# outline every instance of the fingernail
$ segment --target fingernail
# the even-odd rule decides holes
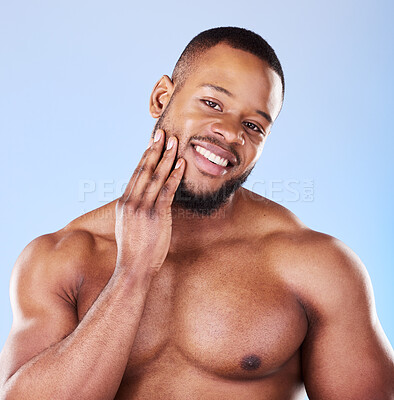
[[[150,148],[153,142],[153,138],[151,138],[148,144],[147,149]]]
[[[155,134],[154,138],[154,142],[155,142],[159,141],[162,135],[162,131],[160,130],[158,130]]]
[[[170,150],[173,146],[175,144],[175,140],[174,137],[171,137],[168,141],[167,146],[167,150]]]
[[[178,160],[175,166],[175,169],[177,169],[182,165],[183,161],[183,159],[178,159]]]

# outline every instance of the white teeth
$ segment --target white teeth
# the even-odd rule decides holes
[[[212,162],[217,164],[218,162],[217,163],[216,156],[214,154],[210,153],[210,154],[205,156]]]
[[[201,154],[209,160],[214,163],[224,167],[227,166],[228,162],[228,160],[221,157],[197,145],[196,147],[195,145],[195,150]]]

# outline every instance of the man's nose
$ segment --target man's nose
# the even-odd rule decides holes
[[[244,131],[241,124],[232,119],[228,118],[229,119],[225,119],[215,122],[212,126],[213,132],[222,136],[226,141],[226,142],[231,143],[243,145],[245,141],[244,136]]]

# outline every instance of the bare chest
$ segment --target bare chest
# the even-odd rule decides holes
[[[214,375],[231,379],[255,379],[264,377],[280,369],[298,350],[305,336],[307,325],[304,311],[292,294],[275,274],[275,266],[265,265],[264,260],[256,260],[246,248],[244,252],[237,249],[230,251],[199,252],[169,257],[152,283],[130,356],[125,376],[132,378],[147,372],[157,364],[170,365],[172,361],[183,363]],[[92,279],[88,290],[81,293],[79,311],[82,317],[105,285],[101,275]]]

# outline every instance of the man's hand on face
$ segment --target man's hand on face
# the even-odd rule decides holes
[[[154,138],[150,142],[131,178],[123,194],[118,201],[116,207],[116,218],[115,235],[118,249],[116,270],[136,272],[135,268],[139,268],[139,272],[151,274],[158,272],[166,257],[169,249],[172,229],[172,222],[171,207],[176,190],[184,173],[185,162],[182,158],[178,160],[173,170],[171,171],[176,156],[178,143],[175,137],[170,137],[163,154],[163,146],[165,142],[165,134],[163,130],[157,130]]]

